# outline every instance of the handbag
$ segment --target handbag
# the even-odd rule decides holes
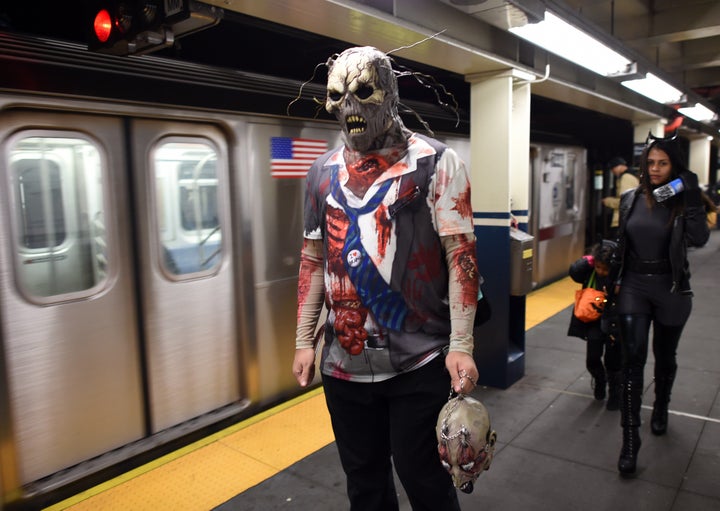
[[[598,320],[602,314],[607,300],[605,292],[600,290],[595,289],[595,280],[596,274],[594,269],[587,286],[576,291],[574,311],[574,315],[582,322],[590,322]]]

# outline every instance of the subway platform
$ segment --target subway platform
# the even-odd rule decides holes
[[[662,437],[650,434],[650,417],[654,392],[652,374],[654,362],[650,353],[646,370],[638,471],[633,479],[620,477],[616,467],[621,444],[620,411],[606,411],[604,402],[594,400],[585,363],[585,342],[566,335],[576,285],[568,278],[528,294],[526,325],[525,376],[506,390],[479,386],[472,394],[486,405],[499,438],[491,469],[480,476],[472,494],[458,493],[463,510],[523,511],[645,511],[720,511],[720,231],[714,230],[707,245],[689,253],[695,295],[692,314],[677,350],[679,368],[671,400],[668,433]],[[333,511],[349,508],[345,494],[345,481],[330,428],[321,387],[300,398],[123,477],[48,508],[52,510],[174,510],[259,511],[282,510]],[[401,511],[411,510],[401,485],[397,482]]]

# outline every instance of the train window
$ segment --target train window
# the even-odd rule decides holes
[[[29,299],[45,303],[52,297],[92,290],[107,278],[108,261],[104,221],[103,177],[100,154],[97,147],[86,138],[48,135],[37,136],[32,132],[18,134],[9,145],[9,161],[15,230],[18,286]]]
[[[15,185],[20,215],[20,245],[27,249],[49,249],[61,245],[65,238],[65,221],[62,206],[62,194],[60,178],[60,169],[57,162],[47,159],[24,158],[13,162],[11,166],[16,180]]]
[[[154,153],[154,161],[158,226],[162,255],[161,264],[166,273],[175,276],[181,276],[211,271],[220,263],[222,252],[222,238],[218,197],[217,152],[208,141],[195,139],[179,140],[176,138],[160,142]]]

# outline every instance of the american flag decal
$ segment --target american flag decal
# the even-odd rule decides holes
[[[318,140],[284,137],[271,137],[271,175],[275,178],[304,178],[311,165],[316,159],[327,151],[328,147],[328,143],[323,140]]]

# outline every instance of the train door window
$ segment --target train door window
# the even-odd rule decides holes
[[[63,295],[63,299],[87,295],[93,292],[106,280],[108,269],[107,243],[104,224],[103,172],[100,152],[95,143],[78,134],[40,134],[36,132],[23,132],[10,139],[7,153],[15,236],[16,280],[21,291],[29,300],[44,303],[58,300],[58,296]]]
[[[217,151],[209,141],[201,139],[182,139],[174,138],[161,141],[155,149],[153,160],[155,176],[155,194],[158,231],[162,257],[160,263],[165,273],[174,278],[211,272],[220,264],[222,253],[222,238],[218,197]]]

